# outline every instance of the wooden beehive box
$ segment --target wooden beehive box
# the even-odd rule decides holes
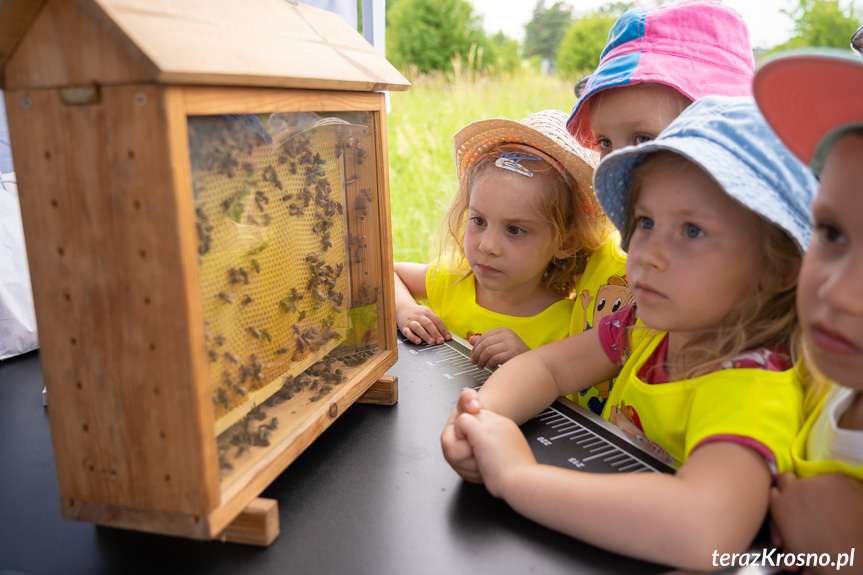
[[[70,519],[201,539],[218,538],[274,517],[257,496],[340,414],[382,378],[396,358],[384,95],[376,90],[407,90],[408,82],[339,16],[287,0],[10,0],[0,4],[0,62],[36,309],[63,515]],[[251,533],[251,540],[266,544],[274,537],[271,523],[265,535]]]

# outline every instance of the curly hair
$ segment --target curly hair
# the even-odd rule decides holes
[[[757,214],[759,241],[752,249],[758,256],[752,270],[752,289],[746,298],[733,307],[714,329],[700,334],[685,344],[680,353],[680,364],[684,367],[680,379],[690,379],[710,372],[725,361],[731,360],[745,352],[762,348],[776,348],[790,352],[794,347],[794,335],[798,328],[798,318],[795,305],[796,282],[789,288],[789,281],[797,276],[802,259],[802,254],[793,239],[781,228]],[[673,174],[695,165],[684,157],[673,152],[661,151],[649,155],[645,161],[634,169],[626,207],[627,220],[622,235],[622,247],[627,250],[635,228],[634,207],[644,182],[660,171]]]
[[[564,298],[571,297],[577,281],[584,272],[589,256],[605,242],[613,228],[604,213],[599,208],[592,189],[584,190],[572,179],[568,181],[555,167],[544,161],[540,167],[531,166],[534,175],[545,179],[548,183],[544,188],[544,192],[536,203],[537,212],[544,218],[552,229],[554,240],[560,249],[580,243],[581,248],[571,256],[560,259],[553,257],[546,267],[541,282],[542,287],[550,290]],[[515,178],[525,177],[496,168],[494,153],[507,151],[508,145],[499,145],[470,167],[460,179],[457,192],[442,223],[439,264],[457,268],[465,266],[467,262],[464,246],[465,231],[471,194],[476,184],[494,170],[497,175],[504,174]],[[458,282],[470,277],[473,273],[469,270]]]

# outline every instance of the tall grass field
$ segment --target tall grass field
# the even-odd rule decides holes
[[[516,75],[474,78],[456,74],[455,80],[447,80],[439,76],[426,76],[415,79],[409,91],[390,93],[391,110],[387,117],[388,127],[389,169],[394,260],[428,263],[437,255],[440,224],[447,207],[457,188],[457,179],[454,161],[453,137],[457,131],[473,121],[497,117],[519,121],[539,110],[555,108],[569,112],[575,100],[572,83],[553,76],[545,76],[530,70],[523,70]]]

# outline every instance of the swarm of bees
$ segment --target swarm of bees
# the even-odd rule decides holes
[[[272,434],[279,426],[278,417],[269,414],[267,411],[305,391],[313,392],[308,401],[315,402],[326,396],[338,385],[348,380],[341,368],[334,367],[335,360],[331,358],[324,358],[295,377],[287,376],[281,387],[262,404],[254,406],[241,420],[217,437],[220,469],[223,474],[233,471],[235,465],[230,461],[240,457],[257,447],[269,447]]]
[[[219,436],[219,460],[223,472],[233,469],[232,460],[253,448],[267,445],[279,422],[276,417],[260,415],[266,410],[303,392],[304,401],[318,402],[348,378],[341,370],[363,364],[371,354],[339,357],[337,364],[328,355],[301,373],[296,372],[342,340],[350,322],[338,319],[350,306],[376,302],[380,288],[360,288],[360,302],[349,302],[345,295],[348,285],[345,267],[362,261],[368,246],[364,234],[350,234],[345,205],[351,205],[361,219],[373,211],[373,194],[360,180],[362,174],[354,168],[366,159],[366,143],[339,128],[327,133],[336,135],[334,145],[315,147],[322,140],[312,131],[300,132],[280,142],[252,126],[254,118],[236,118],[226,123],[218,117],[205,117],[206,123],[190,125],[196,229],[199,259],[212,269],[205,291],[205,334],[215,416],[219,419],[257,401],[263,401]],[[287,249],[301,279],[290,276],[292,285],[278,288],[285,250],[279,238],[285,228],[304,237],[303,250]],[[259,238],[242,249],[230,248],[238,255],[225,257],[224,236],[218,235],[226,222],[236,224],[249,237]]]

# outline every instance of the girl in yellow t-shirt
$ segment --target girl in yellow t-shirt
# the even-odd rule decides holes
[[[396,317],[401,333],[414,343],[441,344],[452,334],[468,339],[474,345],[471,360],[479,366],[498,365],[520,353],[569,335],[575,303],[571,296],[586,289],[595,294],[598,287],[580,281],[588,265],[598,272],[590,274],[591,281],[603,283],[611,276],[623,276],[625,258],[616,246],[618,238],[596,201],[590,180],[599,155],[583,148],[565,131],[566,113],[547,109],[519,122],[502,119],[491,119],[470,123],[453,137],[460,188],[445,219],[446,238],[439,260],[434,264],[395,263]],[[416,302],[427,297],[428,308]]]
[[[627,253],[627,278],[635,297],[635,304],[606,317],[590,330],[520,355],[500,367],[479,390],[464,390],[441,436],[445,458],[468,481],[484,482],[489,491],[529,518],[597,546],[650,561],[696,570],[714,567],[714,555],[746,551],[766,517],[771,483],[778,473],[791,469],[790,446],[802,423],[802,390],[786,353],[797,324],[794,302],[796,281],[802,254],[812,232],[807,209],[818,184],[810,171],[792,156],[768,127],[750,97],[707,96],[693,103],[654,140],[610,154],[598,166],[593,179],[598,199],[622,235]],[[517,425],[536,415],[558,397],[617,376],[601,414],[658,456],[679,465],[676,475],[649,473],[607,475],[539,465]]]
[[[796,557],[817,557],[819,561],[806,564],[806,572],[834,572],[863,573],[863,555],[852,566],[849,555],[863,543],[863,296],[863,124],[863,105],[858,88],[863,84],[863,62],[849,52],[823,49],[818,51],[783,53],[764,63],[757,73],[754,85],[756,99],[771,126],[802,161],[807,162],[820,177],[821,186],[812,208],[816,230],[803,261],[799,282],[798,303],[805,365],[813,383],[807,391],[807,406],[815,404],[793,446],[794,473],[783,474],[771,496],[774,543]]]

